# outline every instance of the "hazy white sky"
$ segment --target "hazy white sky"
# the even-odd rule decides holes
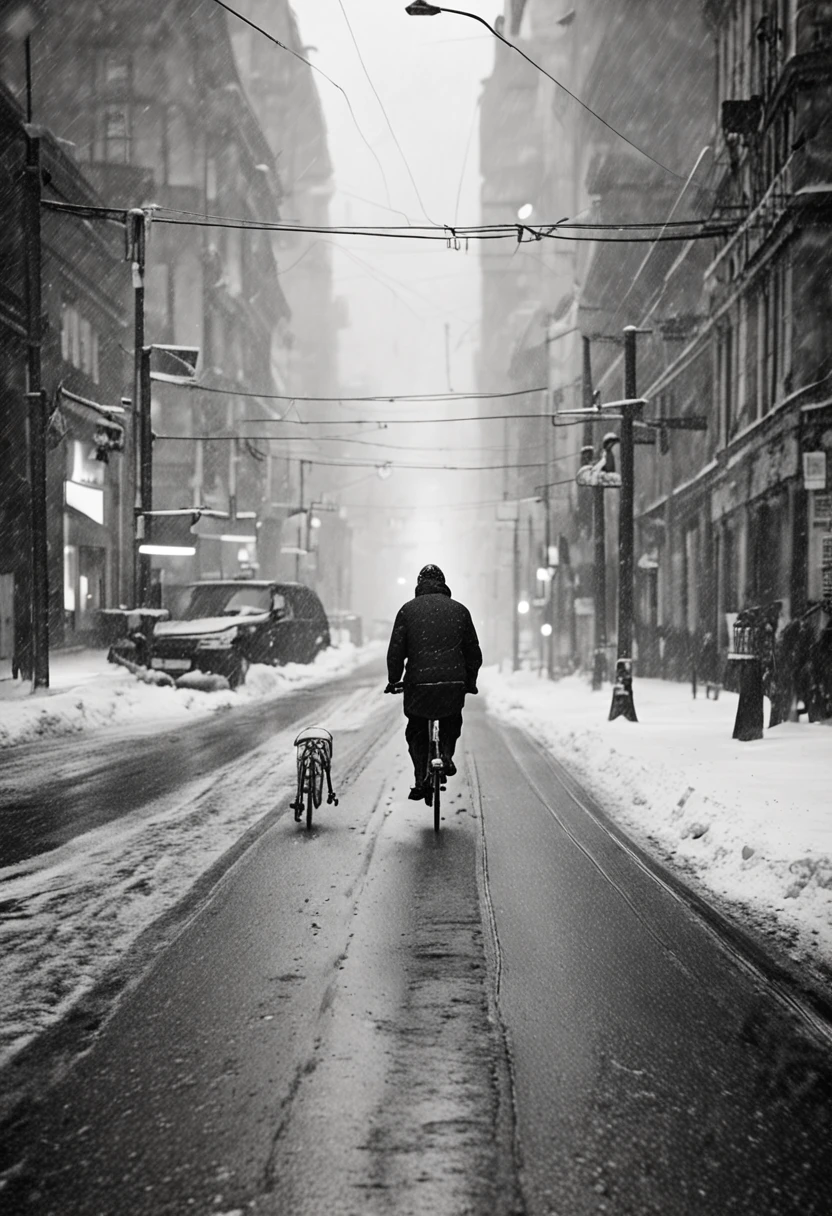
[[[482,81],[491,71],[495,43],[485,29],[470,20],[446,14],[432,18],[410,18],[404,11],[405,0],[292,0],[304,42],[318,49],[309,53],[312,62],[346,90],[355,118],[340,91],[316,74],[327,121],[336,183],[333,222],[361,223],[479,222],[479,187],[477,106]],[[335,291],[348,300],[351,326],[341,337],[342,382],[360,392],[446,391],[448,384],[445,362],[446,323],[451,354],[451,383],[455,390],[474,387],[471,357],[478,336],[479,284],[476,246],[468,254],[421,242],[338,237],[334,259]],[[500,7],[498,0],[470,0],[469,9],[493,21]],[[353,28],[354,43],[343,12]]]

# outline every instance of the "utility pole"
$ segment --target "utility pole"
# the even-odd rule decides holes
[[[31,629],[33,690],[49,687],[49,598],[46,437],[47,423],[46,396],[42,386],[41,348],[42,338],[41,260],[42,256],[41,221],[41,143],[32,125],[32,92],[31,37],[27,35],[25,43],[26,75],[26,152],[24,186],[24,206],[26,269],[27,340],[27,388],[31,506]]]
[[[134,208],[128,214],[128,248],[131,265],[134,294],[133,388],[132,433],[133,450],[132,457],[134,513],[133,578],[133,604],[144,604],[142,570],[146,556],[139,553],[140,543],[146,541],[150,519],[140,514],[143,508],[141,493],[143,450],[142,422],[143,414],[143,359],[145,344],[145,302],[146,214],[141,208]]]
[[[544,528],[544,545],[545,549],[544,566],[548,576],[545,586],[546,596],[544,611],[544,618],[547,676],[549,680],[554,680],[554,605],[555,573],[551,560],[552,537],[551,532],[550,489],[548,485],[544,487],[543,504],[545,513]]]
[[[594,552],[593,566],[594,578],[593,594],[594,602],[594,643],[592,689],[600,691],[606,678],[606,555],[604,486],[598,485],[592,488],[592,525]],[[583,409],[592,410],[594,406],[594,396],[591,365],[591,340],[587,336],[582,337],[583,348]],[[593,448],[593,421],[588,415],[584,430],[584,448]]]
[[[298,526],[298,540],[297,547],[298,551],[295,556],[295,581],[300,583],[300,563],[301,555],[300,551],[303,547],[304,533],[304,524],[303,517],[301,514]],[[299,502],[301,513],[304,509],[304,486],[305,460],[299,461]]]
[[[516,672],[520,666],[520,630],[519,607],[520,583],[520,540],[519,533],[520,523],[518,510],[515,516],[513,534],[513,622],[512,645],[512,670]]]
[[[140,440],[139,505],[141,513],[143,544],[148,547],[152,541],[153,481],[153,436],[151,422],[151,377],[150,373],[151,347],[142,347],[140,353],[139,382],[139,436]],[[152,559],[150,553],[139,553],[139,602],[141,607],[151,607],[152,591],[151,580]]]
[[[618,628],[616,673],[609,721],[623,715],[632,722],[637,721],[632,688],[633,604],[634,548],[634,447],[633,428],[634,416],[641,408],[642,403],[636,401],[636,338],[639,331],[634,325],[624,328],[624,400],[621,404],[620,450],[621,476],[619,530]]]

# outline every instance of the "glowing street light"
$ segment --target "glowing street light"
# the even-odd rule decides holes
[[[525,615],[529,613],[530,607],[529,602],[525,600],[520,600],[517,606],[517,610],[518,614]]]
[[[530,218],[534,210],[534,205],[531,203],[525,203],[517,210],[517,219],[524,220]]]
[[[541,625],[540,631],[542,636],[547,638],[551,636],[553,631],[553,626],[548,622]]]

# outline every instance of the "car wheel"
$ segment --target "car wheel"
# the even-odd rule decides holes
[[[244,684],[249,666],[248,660],[244,657],[240,656],[231,670],[228,676],[229,685],[231,689],[235,689],[241,685]]]

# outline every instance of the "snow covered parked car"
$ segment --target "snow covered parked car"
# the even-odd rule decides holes
[[[330,645],[329,625],[322,604],[313,590],[299,583],[283,583],[255,580],[202,581],[191,585],[189,598],[177,619],[157,623],[150,640],[149,661],[151,667],[176,676],[194,670],[223,675],[233,688],[243,682],[250,663],[283,664],[290,662],[311,663],[319,652]]]

